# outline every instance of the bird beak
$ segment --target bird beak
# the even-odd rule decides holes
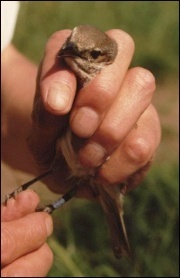
[[[76,45],[74,43],[70,42],[67,43],[67,41],[62,47],[58,53],[57,57],[63,58],[68,57],[75,57],[79,56],[77,50]]]

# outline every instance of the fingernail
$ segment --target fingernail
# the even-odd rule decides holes
[[[105,149],[98,144],[93,142],[86,144],[80,151],[79,156],[80,161],[84,166],[89,167],[96,167],[102,164],[103,162],[106,158],[107,154]]]
[[[86,138],[91,136],[93,134],[97,127],[99,123],[99,116],[96,111],[88,107],[81,107],[83,108],[79,108],[75,115],[72,119],[71,124],[71,126],[74,132],[80,137]]]
[[[47,213],[45,222],[47,231],[47,235],[50,236],[53,230],[53,224],[52,219]]]
[[[70,88],[65,84],[57,84],[55,83],[49,88],[46,101],[49,107],[52,109],[60,112],[67,109],[69,105],[70,99]]]

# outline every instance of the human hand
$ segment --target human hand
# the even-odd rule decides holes
[[[16,199],[9,199],[6,206],[2,205],[1,210],[2,227],[1,228],[1,277],[45,277],[47,274],[52,264],[53,257],[50,249],[46,242],[47,238],[52,232],[52,219],[46,212],[34,212],[39,202],[38,196],[33,190],[28,190],[16,196]]]
[[[115,39],[118,44],[118,54],[113,64],[106,67],[89,83],[76,94],[76,79],[73,73],[61,63],[57,57],[58,52],[65,40],[70,34],[70,30],[64,30],[56,33],[51,37],[46,46],[44,58],[41,65],[37,81],[37,88],[34,108],[33,113],[33,121],[32,130],[29,141],[33,153],[39,164],[47,168],[51,165],[55,155],[55,143],[58,137],[62,135],[64,128],[67,124],[67,116],[70,112],[70,126],[73,132],[80,138],[84,138],[82,147],[79,152],[79,160],[86,167],[96,167],[102,165],[98,170],[96,178],[103,180],[110,184],[115,184],[127,181],[126,192],[135,187],[141,181],[150,165],[151,160],[160,141],[160,126],[157,113],[151,102],[155,86],[155,80],[152,74],[148,71],[140,67],[136,68],[128,69],[130,63],[134,52],[134,43],[131,37],[121,30],[113,30],[106,32],[109,36]],[[56,192],[60,192],[64,191],[63,185],[64,181],[68,176],[68,172],[66,168],[62,168],[62,170],[51,179],[47,179],[47,183],[50,188]],[[88,187],[83,190],[88,191]]]

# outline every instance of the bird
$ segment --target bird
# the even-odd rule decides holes
[[[104,182],[97,182],[95,178],[98,170],[98,167],[94,169],[83,167],[78,160],[78,152],[73,145],[73,141],[75,137],[69,126],[68,126],[63,136],[57,140],[56,148],[57,160],[59,155],[63,155],[70,171],[70,176],[78,178],[82,186],[90,186],[97,196],[106,216],[111,236],[113,250],[116,257],[119,258],[123,256],[131,256],[130,248],[126,230],[123,218],[123,201],[122,184],[118,184],[110,186]],[[117,55],[118,49],[116,41],[110,37],[104,32],[95,27],[88,25],[79,25],[73,29],[70,35],[66,40],[60,49],[57,56],[61,61],[63,60],[68,68],[73,71],[77,79],[78,86],[78,90],[86,86],[89,82],[95,78],[98,73],[105,67],[113,63]]]
[[[116,41],[111,38],[106,34],[100,30],[96,28],[89,25],[81,25],[74,28],[70,36],[66,40],[62,46],[58,54],[58,57],[63,58],[68,66],[71,68],[78,78],[78,81],[82,87],[88,82],[94,78],[97,74],[106,65],[112,64],[117,54],[117,45]]]

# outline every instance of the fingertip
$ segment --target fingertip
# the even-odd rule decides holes
[[[47,236],[50,236],[52,234],[53,230],[53,222],[52,217],[48,214],[46,212],[47,216],[47,217],[45,221],[47,233]]]
[[[83,138],[87,138],[91,136],[93,134],[99,123],[99,114],[93,109],[85,106],[75,110],[71,113],[70,124],[73,131],[76,135]]]
[[[39,197],[37,194],[37,193],[30,189],[26,189],[28,190],[22,192],[15,196],[15,198],[10,198],[7,202],[6,206],[4,205],[3,204],[2,211],[2,220],[5,221],[10,221],[18,219],[21,217],[33,212],[34,212],[39,203]]]
[[[31,213],[14,221],[10,221],[3,223],[2,234],[2,242],[3,246],[2,251],[3,251],[2,256],[2,266],[7,265],[19,258],[23,258],[23,255],[30,254],[34,251],[36,251],[43,246],[48,237],[52,232],[53,228],[52,221],[51,217],[45,212],[38,212],[34,213]]]
[[[57,55],[62,45],[65,41],[70,33],[70,30],[63,30],[54,33],[50,38],[47,43],[45,49],[45,54],[42,62],[40,82],[40,88],[42,100],[46,109],[50,112],[56,115],[63,115],[69,112],[71,108],[74,98],[76,90],[76,78],[72,71],[70,71],[68,67],[66,67],[62,60]]]
[[[65,69],[58,68],[58,66],[55,67],[57,67],[56,71],[48,76],[45,77],[41,82],[41,94],[43,102],[47,110],[52,113],[56,115],[63,115],[69,112],[72,106],[74,99],[76,91],[76,78],[74,74],[70,71],[69,70],[64,68]]]
[[[40,238],[41,236],[42,241],[46,240],[52,233],[53,229],[53,222],[52,218],[47,212],[41,211],[42,212],[37,212],[29,214],[23,219],[29,223],[33,223],[34,227],[36,227],[34,230],[34,232],[38,232],[39,236]]]
[[[32,212],[36,208],[40,201],[40,199],[38,195],[35,191],[31,189],[28,189],[24,191],[17,195],[16,199],[17,205],[22,206],[29,207],[27,206],[31,207]]]
[[[115,42],[117,42],[120,49],[123,47],[127,48],[126,47],[128,46],[129,51],[133,53],[134,53],[135,47],[135,43],[133,39],[129,34],[124,31],[120,29],[113,29],[106,32],[110,37],[111,37],[117,41]]]
[[[62,83],[53,82],[55,83],[50,84],[45,101],[46,106],[49,111],[54,113],[55,114],[60,115],[68,113],[70,111],[73,99],[71,88],[67,85]]]
[[[54,33],[53,33],[46,44],[45,50],[45,54],[49,53],[50,52],[51,54],[52,50],[53,49],[58,50],[70,34],[71,32],[71,30],[67,29],[63,30],[57,31]]]

